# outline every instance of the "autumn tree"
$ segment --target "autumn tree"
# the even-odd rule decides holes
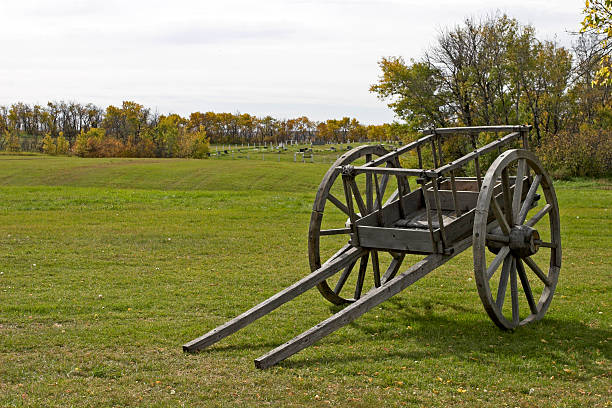
[[[610,57],[612,49],[612,0],[586,0],[583,12],[584,18],[581,24],[581,33],[591,33],[597,35],[599,39],[597,46],[598,52],[600,56],[599,68],[593,81],[594,84],[605,85],[612,85],[612,61]]]
[[[382,99],[390,101],[389,106],[414,129],[455,125],[467,126],[523,123],[528,122],[534,125],[536,142],[539,142],[542,133],[557,133],[563,126],[567,118],[568,104],[567,92],[572,72],[572,56],[568,50],[548,41],[537,41],[532,26],[523,26],[515,19],[503,15],[490,17],[477,21],[468,18],[463,25],[443,31],[438,38],[437,44],[427,51],[423,57],[408,64],[400,57],[385,57],[379,63],[382,73],[377,82],[370,89]]]

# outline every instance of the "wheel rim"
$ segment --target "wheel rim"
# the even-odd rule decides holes
[[[321,259],[332,259],[350,248],[348,232],[337,234],[335,243],[340,246],[338,251],[327,256],[322,253],[321,238],[325,239],[330,229],[346,229],[345,223],[348,216],[344,195],[339,194],[335,187],[341,188],[343,183],[336,168],[363,160],[368,162],[389,152],[380,145],[372,146],[365,145],[355,148],[339,157],[326,173],[318,189],[314,204],[309,227],[309,258],[311,270],[314,271],[322,266]],[[365,292],[364,288],[380,286],[396,274],[404,258],[402,254],[383,252],[385,251],[370,250],[357,260],[335,276],[316,285],[319,291],[331,303],[339,305],[353,302]],[[364,175],[365,188],[360,189],[367,214],[377,207],[375,189],[376,184],[370,175]],[[391,183],[390,177],[385,177],[386,181],[380,180],[379,188],[383,195],[391,191],[389,187]],[[389,167],[400,167],[398,159],[394,157],[385,163]],[[327,219],[332,219],[330,228],[322,227]],[[340,244],[340,236],[346,239],[345,245]]]
[[[495,324],[504,329],[510,329],[541,319],[547,311],[554,294],[561,265],[561,243],[558,205],[551,179],[534,154],[525,150],[509,150],[500,155],[493,163],[484,177],[476,208],[473,233],[473,244],[475,275],[478,291],[485,309]],[[512,176],[524,182],[511,183]],[[543,193],[543,197],[537,194],[539,188]],[[542,267],[548,263],[548,270]],[[511,302],[505,302],[509,296]],[[487,224],[494,220],[494,224]]]

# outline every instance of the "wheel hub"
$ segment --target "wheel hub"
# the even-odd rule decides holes
[[[514,254],[522,258],[533,255],[538,251],[539,247],[540,236],[537,230],[526,225],[516,225],[511,228],[509,239],[509,247]]]

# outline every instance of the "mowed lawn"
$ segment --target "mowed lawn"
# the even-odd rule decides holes
[[[309,273],[306,232],[315,191],[328,165],[321,164],[243,160],[80,159],[37,156],[0,156],[0,407],[9,406],[351,406],[438,406],[603,407],[612,405],[611,353],[612,331],[612,182],[603,180],[555,183],[561,211],[563,265],[555,297],[545,319],[512,332],[501,332],[486,316],[474,283],[470,249],[408,289],[318,343],[265,372],[254,368],[253,360],[336,312],[314,289],[207,350],[195,355],[182,353],[182,344],[221,324]]]

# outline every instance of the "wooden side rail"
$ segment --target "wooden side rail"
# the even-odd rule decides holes
[[[426,129],[422,131],[425,135],[434,134],[448,134],[465,133],[472,134],[470,133],[493,132],[513,132],[530,131],[532,127],[531,125],[501,125],[499,126],[483,126],[461,127],[435,128]]]

